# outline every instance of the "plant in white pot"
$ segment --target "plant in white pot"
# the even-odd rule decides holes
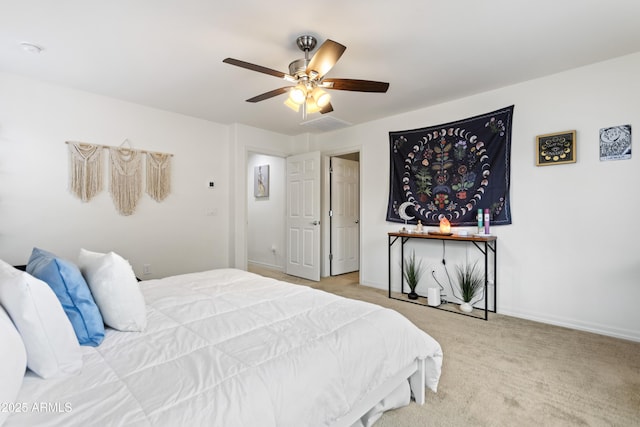
[[[408,296],[408,298],[413,300],[418,299],[418,295],[415,291],[421,276],[423,272],[422,260],[420,258],[419,262],[416,262],[415,251],[413,251],[411,255],[404,259],[404,269],[403,274],[406,282],[410,289]]]
[[[466,264],[462,266],[457,266],[456,270],[457,272],[458,287],[461,294],[461,297],[456,296],[464,302],[460,304],[460,310],[467,313],[471,312],[473,310],[473,306],[472,302],[476,296],[480,295],[484,288],[484,278],[477,266],[477,261],[472,264]]]

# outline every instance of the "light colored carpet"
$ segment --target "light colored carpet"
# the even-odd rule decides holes
[[[428,392],[425,406],[412,403],[406,407],[385,413],[374,427],[435,426],[640,426],[640,343],[632,342],[491,313],[488,322],[387,298],[387,292],[358,285],[358,274],[354,273],[311,282],[268,269],[250,267],[251,271],[282,280],[306,285],[351,298],[360,299],[397,310],[440,342],[445,355],[438,393]]]

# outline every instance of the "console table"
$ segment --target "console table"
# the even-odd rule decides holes
[[[401,283],[401,293],[404,293],[404,246],[410,240],[415,240],[424,242],[445,241],[450,241],[465,242],[474,246],[483,254],[484,258],[484,320],[488,320],[488,311],[496,313],[497,293],[497,283],[496,279],[497,263],[497,236],[480,236],[472,235],[466,236],[420,233],[406,231],[408,232],[388,232],[388,296],[389,298],[421,305],[425,305],[412,300],[399,298],[392,296],[391,289],[391,259],[392,249],[396,242],[400,241],[401,261],[400,273]],[[494,288],[492,309],[488,308],[489,299],[488,295],[489,271],[489,256],[491,252],[493,255],[493,282]],[[426,305],[427,307],[450,311],[459,314],[477,318],[475,315],[451,310],[447,310],[439,306],[432,306]]]

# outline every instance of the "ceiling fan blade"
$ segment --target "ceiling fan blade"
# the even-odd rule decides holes
[[[333,111],[334,111],[332,106],[331,103],[329,103],[319,111],[321,112],[319,113],[324,114],[329,113]]]
[[[353,91],[366,92],[374,92],[383,93],[387,91],[389,87],[389,83],[385,82],[374,81],[353,79],[327,78],[322,81],[322,87],[329,89]]]
[[[285,79],[286,75],[285,73],[265,67],[258,65],[239,60],[232,58],[227,58],[222,61],[229,64],[266,74]]]
[[[246,102],[250,102],[254,103],[268,99],[284,93],[288,91],[291,87],[282,87],[262,94],[246,100]]]
[[[312,71],[318,74],[318,79],[325,75],[336,63],[342,55],[346,49],[346,46],[329,39],[327,39],[314,54],[309,63],[306,70],[307,75],[311,75]]]

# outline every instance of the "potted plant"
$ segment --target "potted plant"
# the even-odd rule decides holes
[[[473,310],[472,300],[484,289],[484,277],[477,267],[477,261],[472,264],[466,264],[462,266],[457,266],[457,271],[458,287],[461,294],[461,297],[456,296],[464,302],[460,306],[460,310],[468,313]]]
[[[414,250],[410,257],[405,258],[404,263],[404,269],[403,273],[405,280],[408,285],[410,289],[408,296],[408,298],[413,300],[418,299],[418,295],[415,291],[418,283],[423,272],[422,260],[416,263],[415,252]]]

